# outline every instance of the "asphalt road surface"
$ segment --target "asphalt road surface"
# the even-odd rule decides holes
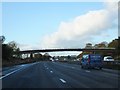
[[[81,69],[81,66],[79,65],[71,64],[56,62],[51,62],[47,61],[45,62],[40,62],[29,64],[25,64],[16,66],[9,68],[3,68],[3,74],[0,78],[1,81],[2,79],[2,88],[118,88],[118,71],[107,69],[100,70],[92,69]]]

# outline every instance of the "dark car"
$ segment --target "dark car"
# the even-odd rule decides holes
[[[88,68],[97,68],[102,69],[102,63],[103,59],[102,61],[102,56],[98,54],[87,54],[82,56],[81,64],[81,68],[85,68],[83,67]]]

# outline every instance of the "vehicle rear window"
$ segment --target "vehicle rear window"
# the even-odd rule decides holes
[[[107,57],[107,59],[114,59],[111,57]]]
[[[90,57],[87,55],[83,55],[83,59],[88,59]]]
[[[97,55],[90,55],[91,60],[101,60],[101,56]]]

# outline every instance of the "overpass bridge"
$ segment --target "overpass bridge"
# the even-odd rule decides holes
[[[93,53],[98,52],[103,52],[112,53],[112,54],[116,52],[117,50],[114,48],[106,48],[102,49],[104,48],[98,49],[94,49],[80,48],[72,48],[74,49],[71,48],[67,49],[47,49],[33,50],[28,50],[20,51],[19,54],[21,54],[22,56],[22,54],[26,55],[27,53],[27,58],[29,53],[30,55],[31,60],[33,58],[33,54],[37,53],[46,52],[60,52],[63,51],[61,52],[66,51],[78,51],[91,52]]]
[[[33,50],[26,50],[18,52],[21,54],[33,53],[46,52],[53,52],[66,51],[87,51],[96,52],[94,51],[103,52],[115,52],[117,50],[115,48],[111,48],[99,49],[91,49],[81,48],[78,48],[74,49],[47,49]]]

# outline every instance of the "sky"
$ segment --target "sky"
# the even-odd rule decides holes
[[[2,32],[0,32],[0,33],[6,37],[5,43],[7,43],[11,41],[15,41],[17,43],[21,50],[43,49],[52,48],[84,48],[87,42],[88,43],[92,43],[93,45],[104,41],[110,42],[114,39],[118,37],[118,19],[117,12],[118,14],[117,5],[119,3],[113,2],[2,2]],[[62,52],[63,54],[66,53],[72,53],[70,52]],[[79,52],[74,52],[77,53]]]

